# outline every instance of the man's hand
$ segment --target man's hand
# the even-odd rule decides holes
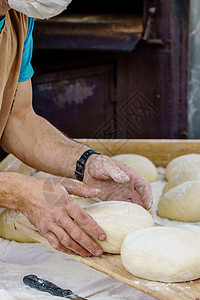
[[[21,191],[23,198],[23,203],[20,209],[38,230],[49,242],[55,249],[71,254],[79,254],[83,256],[89,256],[93,255],[97,256],[102,254],[102,248],[88,235],[90,235],[99,240],[104,240],[106,236],[103,230],[75,201],[69,194],[74,194],[85,197],[94,197],[98,195],[98,190],[89,188],[82,184],[73,181],[69,179],[49,178],[35,178],[18,174],[19,176],[23,176],[23,192]]]
[[[118,161],[112,159],[106,156],[102,155],[92,155],[88,160],[85,167],[85,172],[83,181],[86,185],[91,187],[100,189],[101,193],[99,194],[99,198],[104,201],[107,200],[117,200],[124,201],[133,202],[142,206],[148,210],[152,205],[152,194],[150,184],[135,170]]]

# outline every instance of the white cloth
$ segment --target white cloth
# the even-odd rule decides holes
[[[88,300],[96,299],[101,300],[136,300],[151,300],[153,298],[110,277],[87,266],[47,246],[40,244],[23,244],[12,241],[5,240],[0,238],[0,300],[33,300],[37,299],[52,300],[64,299],[60,297],[56,297],[44,292],[38,291],[27,286],[23,282],[23,276],[30,274],[34,274],[39,277],[50,281],[62,288],[71,290],[80,296],[88,298]]]
[[[8,3],[11,8],[28,16],[31,17],[39,19],[43,19],[50,18],[61,13],[69,5],[72,0],[8,0]]]

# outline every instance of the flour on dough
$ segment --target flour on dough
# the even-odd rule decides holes
[[[19,242],[29,243],[36,242],[36,241],[30,238],[24,234],[15,229],[14,222],[20,211],[8,209],[3,209],[5,210],[1,210],[0,217],[0,237],[10,240],[13,240]]]
[[[85,208],[93,204],[95,204],[101,201],[99,198],[86,198],[73,195],[70,196],[73,198],[74,198],[74,200],[78,203],[81,208]]]
[[[187,181],[200,180],[200,168],[190,168],[188,169],[187,169],[182,172],[174,177],[171,178],[166,184],[163,189],[163,194],[164,194],[171,189],[176,186],[182,183]]]
[[[150,280],[166,282],[180,282],[193,280],[200,277],[200,234],[182,228],[166,227],[160,227],[157,226],[149,228],[144,228],[129,234],[124,240],[121,250],[121,257],[124,267],[131,273],[136,276]]]
[[[154,164],[147,158],[141,155],[133,154],[122,154],[114,156],[112,158],[117,160],[125,164],[139,172],[148,182],[153,182],[158,180],[158,172]]]
[[[192,153],[194,154],[189,154],[180,156],[176,158],[175,158],[169,162],[166,168],[166,173],[165,173],[167,181],[168,180],[169,180],[173,177],[179,174],[185,170],[191,168],[200,168],[200,154],[198,154]]]
[[[200,179],[195,181],[188,181],[181,184],[173,188],[167,192],[161,197],[157,207],[157,212],[160,217],[166,218],[179,221],[187,221],[196,222],[200,221]]]
[[[133,231],[137,230],[141,228],[146,227],[153,226],[154,224],[152,217],[144,208],[136,204],[120,201],[108,201],[95,204],[85,209],[92,217],[104,230],[108,238],[104,242],[97,241],[101,246],[104,252],[120,254],[121,245],[126,235]]]

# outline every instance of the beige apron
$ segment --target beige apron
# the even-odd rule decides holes
[[[17,87],[22,58],[24,43],[26,36],[28,28],[28,17],[11,9],[6,15],[5,23],[0,34],[0,139],[5,128],[9,115],[12,104]]]

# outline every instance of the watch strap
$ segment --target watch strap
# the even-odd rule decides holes
[[[80,180],[78,181],[83,181],[84,175],[85,165],[88,159],[92,154],[96,154],[100,155],[101,154],[92,149],[89,149],[87,150],[83,153],[79,159],[76,164],[76,168],[75,173],[76,179]]]

